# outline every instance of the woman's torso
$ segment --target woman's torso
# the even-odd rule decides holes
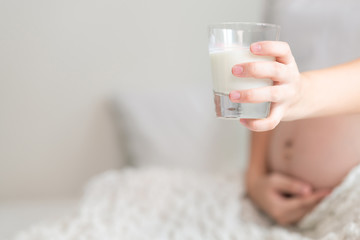
[[[281,25],[281,40],[289,43],[299,67],[300,71],[305,71],[327,67],[355,59],[360,57],[360,0],[298,0],[294,1],[284,0],[268,0],[265,12],[265,21]],[[269,154],[269,167],[275,171],[280,171],[299,178],[312,184],[317,188],[332,187],[338,184],[354,165],[360,163],[360,115],[312,119],[281,123],[273,132],[270,143]]]
[[[324,118],[301,120],[293,122],[283,122],[274,130],[271,136],[268,157],[268,165],[270,170],[281,172],[312,184],[316,188],[331,188],[340,183],[352,167],[360,163],[360,115],[354,115],[352,116],[330,117]]]

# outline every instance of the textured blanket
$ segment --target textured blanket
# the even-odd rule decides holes
[[[195,240],[204,239],[208,240],[265,239],[295,239],[360,239],[360,167],[356,167],[341,184],[308,215],[302,221],[298,226],[290,228],[283,228],[276,225],[254,207],[244,193],[241,174],[216,174],[164,169],[128,169],[106,172],[96,177],[87,185],[85,193],[77,211],[72,215],[51,224],[37,225],[17,235],[16,240],[58,240],[82,239],[93,240],[97,239],[138,240],[180,240],[191,239]]]

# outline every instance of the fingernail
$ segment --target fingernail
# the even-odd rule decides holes
[[[241,66],[237,65],[232,68],[232,73],[235,75],[240,75],[243,71],[243,67]]]
[[[230,93],[230,98],[234,100],[240,99],[240,93],[236,91],[234,91]]]
[[[251,45],[251,50],[254,52],[260,52],[261,50],[261,45],[257,43]]]

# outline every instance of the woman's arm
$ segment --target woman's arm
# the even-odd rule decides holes
[[[274,86],[238,91],[232,91],[230,94],[231,101],[245,103],[272,102],[272,106],[269,117],[265,119],[241,119],[240,122],[253,131],[265,131],[270,130],[277,126],[280,121],[284,121],[333,115],[360,113],[360,59],[351,62],[325,69],[307,72],[300,74],[298,70],[297,65],[288,44],[284,42],[265,41],[252,44],[250,48],[251,52],[256,55],[269,56],[275,57],[276,62],[255,62],[238,64],[233,67],[233,74],[238,77],[269,78],[274,81]]]
[[[246,183],[247,189],[251,191],[252,189],[252,184],[258,177],[266,174],[267,172],[266,161],[267,149],[270,136],[270,131],[266,132],[252,132],[251,135],[251,141],[250,160],[248,164],[248,168],[246,174]]]
[[[298,103],[293,105],[293,108],[289,109],[283,120],[288,120],[335,115],[351,114],[360,113],[360,59],[329,68],[313,71],[306,72],[302,73],[302,81],[303,89]]]

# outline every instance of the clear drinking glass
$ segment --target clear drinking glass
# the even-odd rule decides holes
[[[257,23],[236,22],[232,23],[222,23],[209,26],[209,55],[210,55],[216,116],[219,118],[233,119],[246,118],[251,119],[266,118],[270,110],[270,102],[260,103],[234,103],[229,100],[229,93],[233,90],[241,90],[269,86],[273,84],[271,79],[240,78],[232,75],[232,66],[245,62],[266,61],[275,61],[275,57],[262,56],[258,56],[251,53],[249,49],[251,44],[255,42],[268,40],[275,41],[279,40],[280,28],[278,25],[263,23]]]

